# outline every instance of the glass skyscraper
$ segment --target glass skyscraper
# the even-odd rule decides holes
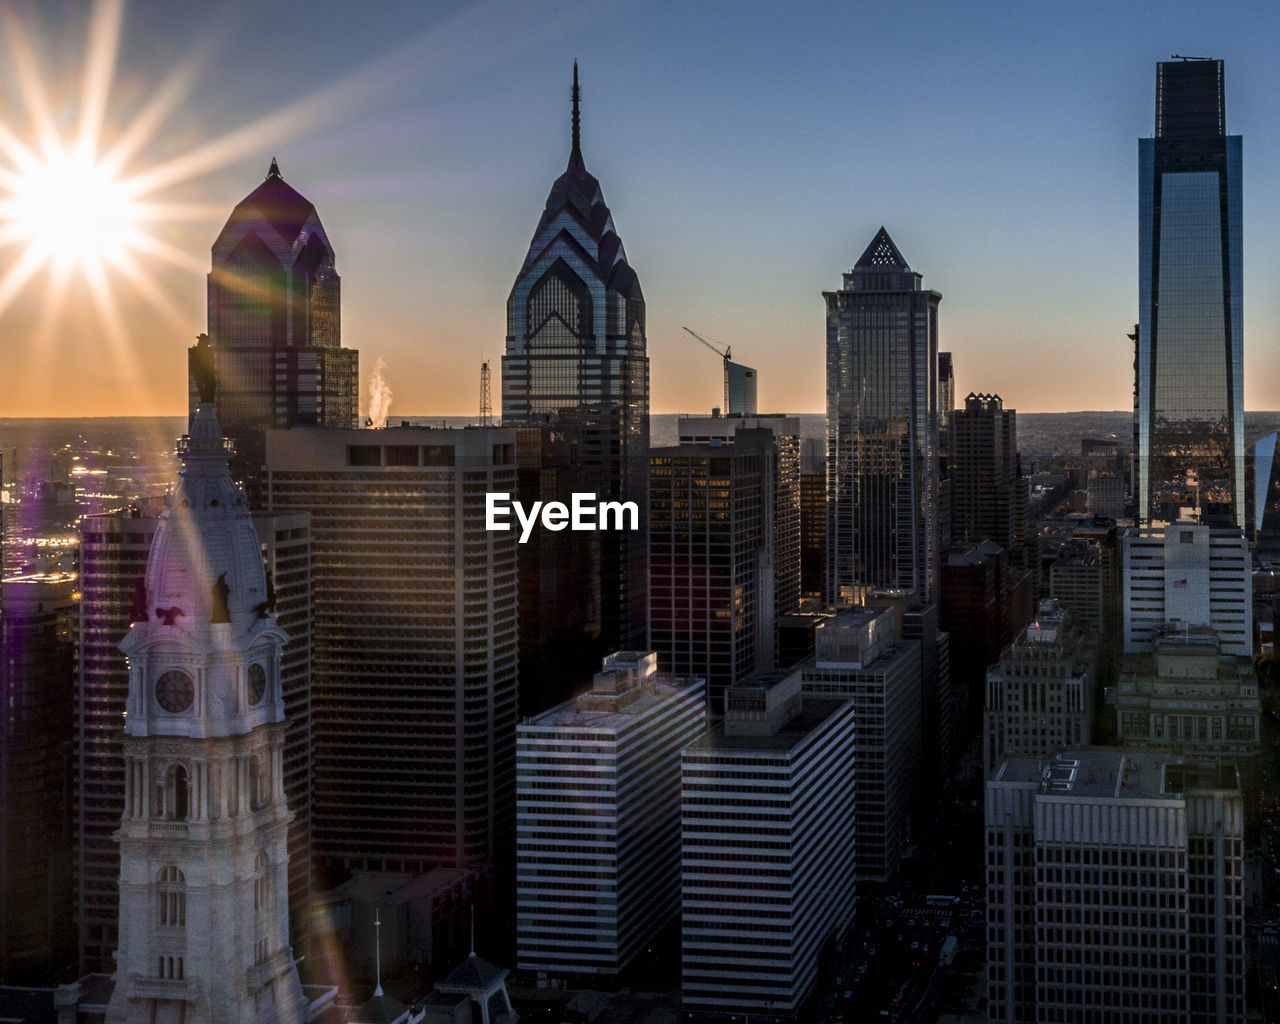
[[[507,426],[548,424],[578,442],[579,466],[596,475],[601,499],[636,502],[642,529],[600,533],[602,638],[607,647],[628,649],[646,646],[647,518],[649,417],[649,362],[646,354],[645,305],[638,278],[630,266],[598,182],[585,168],[580,146],[579,95],[575,63],[572,117],[572,147],[566,171],[556,180],[508,300],[506,351],[502,361],[503,422]]]
[[[832,607],[862,602],[868,590],[909,590],[924,604],[936,598],[938,585],[938,315],[939,293],[922,289],[922,276],[911,270],[883,226],[849,273],[844,274],[842,290],[824,293],[827,311],[827,491],[828,495],[827,600]]]
[[[1245,525],[1242,309],[1241,137],[1226,135],[1222,60],[1178,60],[1158,63],[1155,138],[1139,139],[1139,199],[1140,317],[1138,335],[1138,515],[1144,522],[1170,522],[1188,514],[1223,524]]]

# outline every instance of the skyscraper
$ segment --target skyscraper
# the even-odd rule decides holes
[[[828,604],[841,607],[859,601],[869,589],[911,590],[923,604],[936,598],[938,582],[938,315],[939,293],[922,289],[922,275],[911,270],[883,226],[843,281],[842,290],[824,293],[827,315]]]
[[[595,469],[602,499],[635,501],[642,513],[647,509],[649,421],[649,362],[646,354],[645,305],[638,278],[629,263],[597,180],[587,172],[580,148],[579,95],[575,63],[572,116],[572,145],[567,170],[556,180],[508,300],[506,351],[502,361],[503,421],[507,425],[558,424],[578,440],[580,466]],[[611,532],[601,535],[601,621],[603,643],[613,648],[639,648],[646,644],[647,531],[642,521],[640,530]]]
[[[1244,425],[1243,417],[1241,137],[1226,135],[1222,60],[1181,60],[1157,63],[1155,138],[1139,139],[1139,177],[1138,514],[1143,522],[1175,522],[1183,509],[1192,508],[1202,517],[1245,526]]]
[[[244,481],[252,507],[260,507],[264,430],[276,427],[314,426],[355,427],[358,419],[358,353],[340,344],[340,286],[333,249],[313,205],[285,182],[274,158],[264,181],[236,206],[214,242],[208,285],[208,341],[189,349],[191,372],[188,409],[193,420],[200,400],[195,382],[204,366],[211,363],[217,382],[216,409],[226,435],[234,441],[233,476]]]
[[[295,1022],[305,1017],[306,1004],[289,944],[287,866],[288,811],[283,784],[284,702],[280,680],[281,650],[286,637],[277,623],[257,535],[244,496],[231,479],[226,445],[211,404],[202,404],[179,451],[183,464],[176,491],[157,528],[149,556],[141,600],[132,611],[133,624],[120,646],[129,660],[128,706],[124,724],[125,803],[120,825],[120,935],[115,989],[104,1017],[110,1024],[186,1019],[234,1022]]]
[[[517,533],[486,530],[486,493],[516,491],[516,431],[499,428],[456,430],[409,427],[380,430],[281,430],[266,433],[268,495],[273,512],[310,511],[313,561],[313,842],[322,879],[332,884],[354,871],[427,872],[436,866],[487,869],[509,855],[513,821],[517,687]]]
[[[989,539],[1006,548],[1015,567],[1025,568],[1025,526],[1019,514],[1022,510],[1017,499],[1020,473],[1016,447],[1016,411],[1003,408],[1001,396],[970,393],[965,399],[964,408],[955,410],[951,418],[950,442],[951,452],[950,466],[952,513],[951,526],[953,543],[959,547],[966,547]]]

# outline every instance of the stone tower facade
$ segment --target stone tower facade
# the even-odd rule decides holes
[[[131,629],[120,646],[129,660],[129,688],[123,744],[126,782],[125,805],[118,837],[121,849],[120,922],[116,984],[106,1017],[108,1024],[173,1021],[188,1024],[290,1023],[304,1019],[306,1004],[288,943],[287,828],[290,818],[283,791],[284,708],[280,684],[280,652],[287,635],[277,625],[259,543],[244,494],[233,482],[228,466],[230,451],[211,404],[202,404],[178,450],[183,467],[152,544],[143,592],[136,596]]]

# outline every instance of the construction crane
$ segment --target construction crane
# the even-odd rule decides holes
[[[714,343],[686,326],[682,326],[685,331],[722,358],[724,365],[724,392],[723,407],[727,415],[729,411],[729,365],[731,361],[731,348],[727,346],[722,350]]]

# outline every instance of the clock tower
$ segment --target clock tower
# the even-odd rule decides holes
[[[306,1003],[288,944],[286,829],[291,816],[282,793],[284,712],[279,676],[281,648],[287,637],[277,624],[259,543],[243,491],[233,481],[228,468],[230,444],[224,439],[211,402],[203,401],[177,450],[183,466],[152,544],[144,585],[135,600],[132,627],[120,646],[129,660],[130,678],[123,742],[127,792],[121,826],[120,928],[115,989],[106,1015],[107,1024],[172,1021],[187,1024],[294,1024],[305,1019]]]

